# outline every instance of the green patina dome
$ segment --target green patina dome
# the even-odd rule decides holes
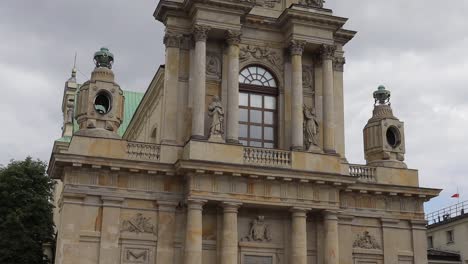
[[[387,91],[385,87],[386,86],[380,85],[376,91],[374,91],[373,95],[376,104],[385,104],[389,103],[390,97],[391,97],[391,93],[388,89]]]
[[[96,67],[106,67],[110,69],[112,68],[112,65],[114,61],[114,55],[110,52],[108,48],[104,47],[102,47],[99,51],[95,52],[94,57],[94,61],[96,65]]]

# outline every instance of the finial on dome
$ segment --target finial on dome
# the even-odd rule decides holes
[[[386,86],[380,85],[376,91],[374,91],[373,96],[375,100],[375,105],[390,105],[390,101],[391,93],[388,89],[387,91],[385,87]]]
[[[112,65],[114,61],[114,55],[110,52],[108,48],[104,47],[101,48],[101,49],[94,54],[94,60],[96,67],[97,68],[101,67],[105,67],[109,69],[112,69]]]

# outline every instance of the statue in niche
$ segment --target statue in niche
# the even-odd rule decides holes
[[[208,107],[208,111],[209,111],[208,115],[212,118],[210,128],[210,141],[214,141],[221,142],[223,141],[222,136],[224,132],[223,121],[224,123],[224,110],[219,97],[218,96],[214,96],[212,100],[212,101]]]
[[[72,102],[68,102],[67,105],[66,115],[65,120],[66,123],[72,123],[73,121],[74,110],[74,106]]]
[[[249,232],[247,236],[242,239],[242,241],[261,242],[269,242],[272,240],[271,238],[269,226],[265,223],[264,218],[264,216],[256,216],[258,217],[251,222]]]
[[[304,143],[307,151],[311,151],[315,152],[320,151],[319,144],[318,134],[319,132],[319,125],[316,116],[315,110],[313,107],[309,107],[305,105],[303,107],[304,122],[303,126],[304,132]]]
[[[366,231],[361,235],[362,234],[358,234],[356,239],[353,244],[353,248],[374,249],[381,249],[380,245],[378,243],[374,237],[370,235],[371,234],[367,231]]]

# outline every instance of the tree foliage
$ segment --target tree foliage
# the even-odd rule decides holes
[[[53,235],[54,231],[53,226],[53,193],[54,181],[46,175],[46,164],[41,161],[34,161],[29,157],[22,161],[13,161],[5,167],[0,167],[0,263],[5,264],[44,264],[49,262],[43,253],[43,244],[53,242]]]

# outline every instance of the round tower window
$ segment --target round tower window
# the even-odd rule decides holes
[[[399,146],[401,142],[401,136],[399,131],[396,127],[392,126],[387,129],[386,134],[387,143],[392,147],[395,148]]]
[[[108,93],[106,92],[99,92],[96,97],[94,101],[94,107],[96,111],[100,114],[106,114],[110,111],[111,107],[111,99]]]

